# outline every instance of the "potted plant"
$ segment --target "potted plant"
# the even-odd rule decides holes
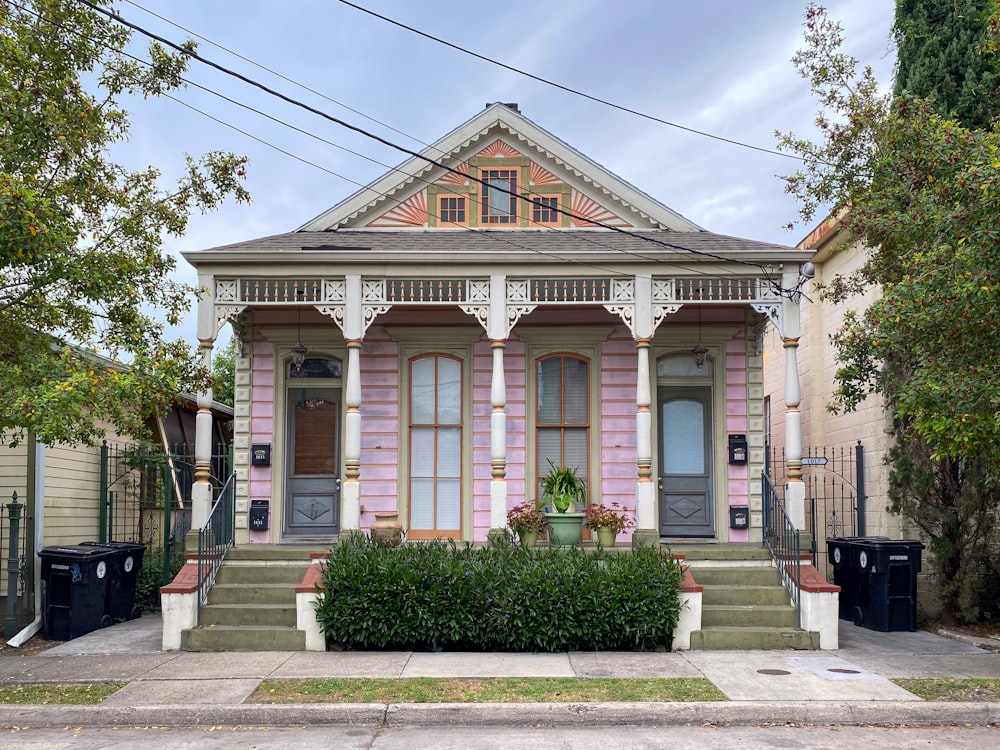
[[[518,536],[522,546],[527,547],[533,546],[537,540],[538,534],[544,531],[547,525],[546,516],[532,503],[526,501],[515,506],[507,511],[507,520],[510,527]]]
[[[634,519],[627,514],[628,509],[621,506],[616,502],[612,502],[610,506],[602,505],[589,505],[586,509],[584,522],[587,528],[596,533],[598,545],[602,547],[610,547],[614,546],[617,535],[625,530],[634,526]]]
[[[581,538],[584,513],[576,510],[577,504],[586,504],[586,481],[579,476],[577,468],[557,466],[549,459],[550,470],[543,478],[541,484],[541,503],[549,509],[546,513],[550,543],[554,546],[577,546]]]
[[[550,471],[543,477],[541,485],[543,503],[547,504],[551,510],[561,513],[575,513],[577,504],[584,504],[586,496],[586,483],[578,474],[578,468],[556,466],[549,458]]]

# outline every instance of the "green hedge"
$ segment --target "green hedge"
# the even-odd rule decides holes
[[[619,650],[669,648],[680,611],[681,567],[669,554],[657,549],[643,549],[601,556],[579,548],[523,549],[508,535],[482,547],[441,542],[417,543],[395,548],[385,547],[357,533],[333,549],[323,575],[325,590],[317,602],[317,618],[329,641],[341,647],[363,649],[517,651]]]

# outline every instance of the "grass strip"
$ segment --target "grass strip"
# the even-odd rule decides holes
[[[982,702],[1000,702],[1000,678],[895,678],[892,682],[927,701]]]
[[[492,702],[512,703],[529,702],[682,702],[723,701],[728,700],[710,681],[698,678],[619,679],[603,678],[530,678],[450,679],[432,678],[393,679],[358,679],[337,678],[329,679],[264,681],[247,702],[256,703],[467,703]]]
[[[63,685],[47,684],[5,685],[0,687],[0,704],[65,705],[87,705],[99,703],[122,687],[126,683],[99,683],[86,685],[78,684]]]

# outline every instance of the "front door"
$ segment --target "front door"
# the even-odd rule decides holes
[[[335,388],[307,387],[296,385],[288,389],[288,433],[287,489],[285,507],[285,535],[291,537],[305,537],[328,536],[339,531],[340,476],[339,435],[340,390]]]
[[[711,386],[659,386],[658,391],[660,435],[659,446],[659,499],[660,535],[672,537],[715,537],[712,484],[712,458],[711,454],[713,418],[711,404]]]

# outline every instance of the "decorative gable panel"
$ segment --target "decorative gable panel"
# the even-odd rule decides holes
[[[484,226],[511,229],[544,228],[551,229],[594,228],[592,221],[616,227],[694,231],[700,228],[654,200],[525,118],[518,110],[496,102],[426,149],[426,155],[413,158],[299,228],[308,231],[372,228],[478,228]],[[478,181],[486,169],[493,180],[509,180],[524,199],[507,211],[512,220],[497,221],[483,212],[502,210],[484,201],[489,188]],[[435,166],[440,163],[454,164],[454,173]],[[573,221],[563,212],[566,208],[583,218]],[[434,180],[428,187],[413,181]]]
[[[533,185],[556,185],[563,184],[561,180],[553,174],[536,163],[532,161],[530,169],[530,180]]]
[[[632,225],[586,195],[574,190],[572,200],[571,210],[573,215],[596,222],[617,227],[628,227]],[[573,219],[572,224],[577,227],[593,227],[594,225],[584,221]]]
[[[517,158],[523,155],[508,144],[502,140],[498,139],[479,152],[477,156],[485,158]]]
[[[371,222],[368,226],[375,227],[422,227],[428,223],[427,197],[427,190],[422,190],[400,203]]]
[[[469,183],[469,178],[465,176],[469,174],[469,163],[466,161],[454,168],[462,175],[454,172],[447,172],[434,182],[438,185],[465,185]]]

